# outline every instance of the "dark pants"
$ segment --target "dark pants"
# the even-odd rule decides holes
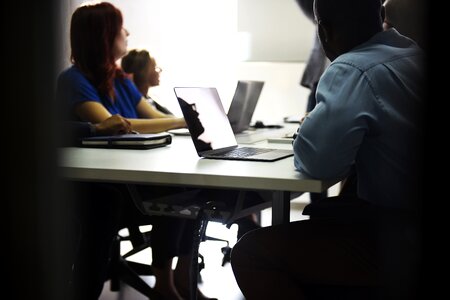
[[[231,255],[232,267],[238,283],[246,299],[410,299],[414,293],[414,282],[417,269],[418,240],[414,225],[403,213],[376,209],[367,203],[353,197],[335,197],[325,200],[331,202],[318,205],[312,204],[308,213],[315,215],[313,219],[264,228],[250,232],[241,239],[234,248]],[[322,296],[313,297],[318,291]]]
[[[73,262],[72,281],[71,289],[75,300],[87,299],[85,300],[97,299],[101,293],[104,282],[107,278],[111,247],[113,239],[118,233],[121,208],[123,198],[119,191],[113,185],[93,184],[77,184],[76,190],[77,196],[74,203],[75,211],[75,226],[77,230],[76,241],[75,245],[77,249]]]
[[[159,268],[161,268],[166,265],[168,261],[174,257],[186,255],[192,252],[195,221],[191,220],[173,217],[153,217],[153,227],[151,235],[152,243],[152,266]]]
[[[120,229],[152,224],[151,242],[153,259],[153,264],[157,267],[163,266],[168,260],[176,256],[187,254],[192,250],[194,221],[190,220],[167,217],[155,217],[142,214],[136,207],[123,185],[92,183],[79,183],[73,188],[76,192],[75,203],[75,226],[76,232],[74,244],[76,248],[73,261],[72,280],[71,289],[75,300],[82,300],[98,299],[108,274],[111,248],[114,238]],[[177,192],[180,190],[161,187],[146,188],[155,197]]]

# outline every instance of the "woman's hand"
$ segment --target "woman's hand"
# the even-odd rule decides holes
[[[304,121],[307,116],[308,116],[309,112],[306,112],[304,116],[300,119],[299,124],[300,122],[300,126]]]
[[[99,123],[94,125],[96,130],[96,135],[113,135],[129,133],[131,132],[131,123],[126,119],[119,115],[114,115],[110,117]]]

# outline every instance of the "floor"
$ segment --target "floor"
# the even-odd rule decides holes
[[[222,300],[245,300],[235,280],[230,264],[228,263],[222,266],[222,261],[223,255],[220,249],[226,245],[224,242],[210,241],[206,241],[201,243],[199,252],[204,256],[205,262],[205,268],[201,272],[202,282],[198,285],[204,294],[211,297],[216,297]],[[102,293],[99,300],[147,300],[147,298],[132,288],[127,286],[122,286],[120,292],[114,292],[110,291],[109,282],[106,282]],[[206,235],[228,240],[231,248],[236,243],[237,227],[235,224],[229,229],[220,223],[210,222],[208,225]],[[309,201],[309,195],[305,194],[291,201],[291,221],[300,220],[305,218],[301,213],[304,207]],[[131,257],[130,260],[147,263],[151,261],[151,249],[147,249]],[[267,209],[261,212],[261,226],[270,226],[271,222],[271,209]],[[329,189],[329,197],[337,194],[339,186],[335,185]],[[151,276],[142,277],[150,286],[154,286],[154,278]],[[127,252],[130,246],[124,242],[121,247],[123,252]]]

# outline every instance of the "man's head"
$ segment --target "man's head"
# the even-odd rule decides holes
[[[296,0],[302,11],[308,19],[309,19],[314,22],[314,18],[313,5],[314,0]]]
[[[318,34],[327,57],[332,61],[340,55],[349,51],[353,48],[367,41],[375,34],[383,30],[384,10],[380,0],[314,0],[314,12],[316,20],[318,24]]]

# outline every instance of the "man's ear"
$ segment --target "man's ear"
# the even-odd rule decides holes
[[[321,21],[319,21],[317,25],[318,27],[318,32],[320,40],[324,42],[329,42],[331,39],[331,33],[329,28],[326,24]]]

